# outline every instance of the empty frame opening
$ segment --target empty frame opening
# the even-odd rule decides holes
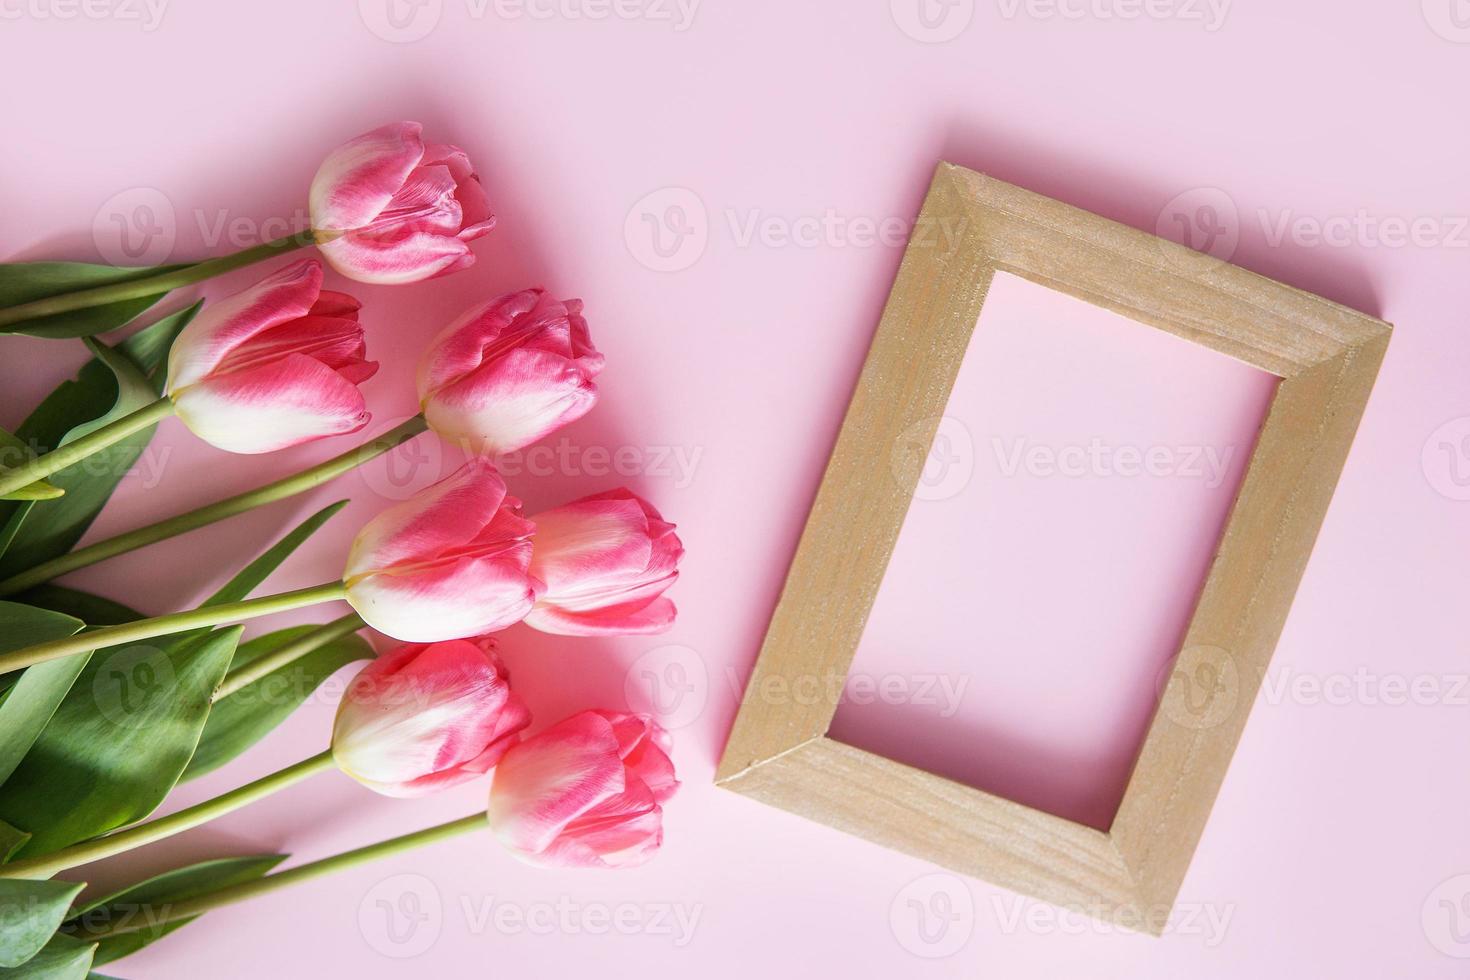
[[[858,649],[829,735],[846,743],[1102,830],[1112,821],[1169,666],[1188,621],[1279,378],[1196,345],[1008,273],[996,273]]]

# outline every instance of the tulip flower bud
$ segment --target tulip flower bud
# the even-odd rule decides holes
[[[344,575],[347,599],[369,625],[395,638],[413,642],[433,642],[488,633],[521,620],[535,602],[535,583],[527,576],[534,525],[520,515],[520,501],[508,496],[505,484],[489,461],[475,456],[452,475],[377,515],[362,528],[352,546]]]
[[[675,605],[661,594],[676,580],[683,547],[673,524],[663,521],[656,509],[624,487],[539,513],[532,518],[536,530],[529,572],[540,583],[536,605],[526,617],[526,624],[544,632],[571,635],[607,635],[657,633],[669,629],[675,618]]]
[[[593,346],[579,300],[558,301],[541,289],[529,289],[505,295],[469,310],[434,339],[420,361],[417,377],[418,394],[428,424],[447,440],[463,442],[470,450],[488,455],[515,451],[586,414],[597,400],[593,379],[603,368],[604,358]]]
[[[668,754],[672,744],[667,732],[647,716],[586,710],[512,747],[501,759],[493,778],[487,815],[495,836],[513,853],[530,863],[550,866],[620,868],[636,866],[648,860],[662,844],[662,805],[679,787]]]
[[[313,259],[291,264],[239,293],[209,304],[180,333],[170,350],[166,390],[177,415],[192,432],[216,447],[236,453],[265,453],[326,436],[361,430],[370,418],[358,386],[376,373],[376,363],[365,360],[364,335],[358,320],[359,302],[346,294],[322,290],[322,265]]]
[[[509,686],[507,674],[488,638],[404,645],[368,664],[350,681],[338,709],[332,736],[332,755],[339,769],[380,794],[399,797],[418,796],[469,781],[489,771],[531,721],[530,712]]]
[[[323,254],[337,271],[357,281],[386,284],[414,282],[469,267],[475,259],[467,244],[489,232],[495,222],[487,198],[465,152],[453,145],[424,143],[418,122],[391,123],[347,142],[327,155],[311,184],[309,203],[311,225]]]

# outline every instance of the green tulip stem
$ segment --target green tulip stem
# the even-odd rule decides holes
[[[257,488],[146,526],[105,539],[31,567],[0,582],[0,596],[14,595],[76,570],[104,560],[208,525],[266,504],[306,492],[387,452],[424,431],[427,425],[422,415],[416,415],[366,443],[303,471]]]
[[[169,398],[163,397],[131,413],[104,425],[43,455],[0,473],[0,497],[9,494],[81,461],[87,457],[141,430],[156,424],[162,419],[174,413],[174,406]]]
[[[36,664],[92,650],[140,641],[194,629],[238,622],[315,604],[346,599],[346,586],[341,580],[308,588],[236,602],[205,606],[197,609],[78,633],[65,638],[21,648],[0,655],[0,673],[22,669]]]
[[[86,933],[87,942],[96,941],[111,936],[165,925],[243,900],[258,897],[291,885],[487,827],[486,815],[481,812],[463,818],[379,842],[249,881],[207,892],[160,908],[157,915],[122,917],[117,924]]]
[[[130,280],[50,296],[0,309],[0,328],[31,319],[162,294],[179,287],[194,284],[248,265],[318,243],[318,236],[309,230],[241,250],[233,254]]]
[[[139,824],[41,856],[16,861],[0,866],[0,878],[20,878],[43,879],[77,866],[104,859],[194,828],[288,787],[334,766],[331,749],[218,796],[161,818]]]
[[[366,625],[360,616],[355,612],[322,625],[274,651],[229,672],[214,693],[212,700],[216,703],[229,695],[333,641],[352,634]]]

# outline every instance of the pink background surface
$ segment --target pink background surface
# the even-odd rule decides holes
[[[551,476],[510,475],[531,509],[626,482],[678,521],[689,550],[677,628],[666,637],[602,642],[506,633],[510,666],[542,723],[584,706],[659,705],[674,728],[685,789],[668,810],[666,849],[651,866],[618,876],[537,871],[515,864],[487,835],[393,859],[212,916],[106,972],[132,978],[495,975],[556,978],[577,975],[1048,977],[1464,976],[1470,941],[1465,605],[1470,509],[1467,133],[1462,121],[1470,53],[1450,0],[1373,7],[1309,0],[1204,4],[1030,3],[959,1],[920,21],[916,3],[700,3],[687,23],[670,3],[626,2],[601,19],[595,5],[429,0],[389,20],[383,0],[346,4],[168,2],[155,22],[142,4],[35,0],[3,7],[7,139],[0,141],[0,258],[193,259],[279,234],[265,219],[298,216],[318,158],[334,142],[392,118],[417,118],[477,160],[502,220],[472,271],[431,284],[359,291],[379,374],[366,388],[382,428],[412,410],[412,359],[437,326],[478,297],[535,282],[582,298],[608,362],[600,409],[567,432]],[[942,157],[1144,228],[1169,230],[1242,265],[1390,319],[1398,331],[1272,668],[1180,897],[1180,919],[1162,940],[1135,936],[949,873],[711,787],[710,776],[900,254],[902,233]],[[336,576],[354,526],[404,489],[379,466],[321,491],[80,574],[76,582],[156,612],[191,604],[292,521],[344,494],[355,502],[266,585],[281,590]],[[102,884],[206,857],[285,849],[299,861],[473,811],[483,787],[405,804],[328,774],[215,824],[88,873]],[[131,477],[93,531],[107,535],[338,452],[326,443],[266,458],[223,457],[166,422],[150,458],[164,469]],[[323,695],[238,762],[177,794],[170,807],[192,802],[320,750],[334,706]],[[49,342],[4,339],[0,423],[9,426],[71,367]],[[1026,723],[1056,744],[1093,746],[1115,729],[1058,699]],[[1072,424],[1100,412],[1089,387],[1048,409]],[[1118,566],[1145,576],[1160,558],[1152,546],[1119,548]],[[632,447],[635,476],[609,473],[594,448]],[[423,483],[448,464],[425,439],[410,477]]]

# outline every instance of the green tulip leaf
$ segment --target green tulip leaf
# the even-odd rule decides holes
[[[178,780],[187,765],[191,777],[226,763],[257,741],[294,710],[325,677],[347,662],[371,655],[371,649],[360,638],[348,637],[330,644],[297,662],[301,665],[288,665],[223,700],[220,718],[211,725],[213,713],[206,702],[189,752],[180,763],[170,754],[166,769]],[[262,583],[280,564],[347,503],[344,499],[322,508],[276,542],[204,602],[205,606],[240,601]],[[68,712],[51,705],[45,716],[55,718],[42,740],[64,759],[71,751],[85,756],[88,749],[78,741],[98,735],[96,725],[85,726],[89,686],[108,685],[107,675],[85,673],[76,687],[80,701]],[[26,592],[26,598],[46,608],[59,608],[80,616],[92,627],[142,618],[131,609],[90,594],[48,585]],[[158,639],[156,645],[105,652],[102,659],[129,659],[125,667],[143,680],[163,674],[158,668],[187,657],[186,647],[211,632],[207,627]],[[25,810],[11,807],[11,785],[0,788],[0,817],[9,812],[28,827],[42,824]],[[55,664],[74,664],[70,676],[74,681],[88,659],[84,654],[29,668],[26,675]],[[25,853],[41,853],[67,843],[49,844],[49,832],[27,846]],[[250,661],[276,648],[268,637],[254,642]],[[203,753],[197,767],[191,761],[197,747]],[[158,787],[153,786],[138,797],[147,801]],[[94,801],[87,805],[103,814],[105,806]],[[113,823],[81,836],[87,837],[111,828]],[[223,675],[209,683],[210,695]],[[153,804],[161,800],[173,783],[168,784]],[[99,694],[93,713],[104,704]],[[80,723],[85,727],[74,734],[70,729]],[[58,666],[54,671],[59,677],[66,669]],[[27,746],[38,738],[32,731]],[[126,685],[126,676],[113,679]]]
[[[85,883],[56,880],[17,879],[0,879],[0,967],[17,967],[31,959],[46,945],[66,917],[74,898],[85,888]]]
[[[44,730],[0,791],[0,818],[31,832],[33,836],[17,853],[20,858],[46,854],[148,816],[174,786],[192,757],[209,713],[212,694],[225,675],[243,627],[223,628],[184,645],[131,644],[95,651]]]
[[[93,965],[101,965],[131,954],[194,920],[197,916],[166,923],[158,923],[172,905],[215,890],[243,883],[263,876],[285,859],[288,855],[272,854],[212,860],[170,871],[89,903],[75,910],[61,928],[62,934],[85,940],[89,935],[119,924],[145,924],[145,928],[99,939]]]
[[[30,461],[34,456],[23,441],[7,431],[0,429],[0,469],[9,469]],[[4,500],[39,500],[52,499],[64,495],[64,490],[43,480],[39,480],[29,485],[0,496]]]
[[[0,863],[8,862],[13,855],[32,835],[24,831],[0,820]]]
[[[287,559],[298,548],[328,520],[349,503],[346,499],[330,504],[309,517],[250,563],[201,604],[201,607],[233,603],[244,599]],[[181,640],[204,634],[210,628],[206,628],[174,634],[177,639]]]
[[[126,282],[185,268],[181,265],[134,268],[70,262],[26,262],[0,264],[0,309],[67,293]],[[166,292],[67,312],[27,319],[0,327],[0,333],[16,333],[49,338],[63,338],[89,336],[106,332],[123,326],[163,298]]]
[[[59,445],[65,445],[124,417],[156,400],[157,396],[149,379],[130,358],[93,338],[84,338],[82,343],[112,372],[118,388],[118,395],[111,409],[95,420],[73,427],[61,440]]]
[[[82,623],[76,618],[43,608],[35,608],[27,604],[0,599],[0,652],[8,652],[32,645],[72,635],[82,628]]]
[[[324,680],[349,663],[373,658],[374,652],[366,640],[355,633],[330,642],[215,702],[197,749],[181,779],[188,780],[209,773],[239,756],[280,724],[316,690]],[[252,639],[238,647],[231,669],[241,668],[320,627],[312,625],[290,627]]]
[[[331,518],[341,511],[350,501],[343,499],[327,505],[304,520],[248,565],[206,601],[204,605],[226,604],[243,600],[286,560],[296,550]]]
[[[109,980],[90,971],[96,944],[83,943],[61,933],[51,937],[44,947],[23,965],[13,968],[0,968],[0,980]]]
[[[97,344],[93,351],[98,354],[81,369],[76,378],[57,387],[21,425],[15,435],[26,446],[42,452],[84,433],[107,419],[143,407],[157,398],[166,377],[164,361],[175,336],[197,313],[200,303],[144,328],[113,349]],[[0,577],[10,576],[68,551],[80,539],[115,490],[122,477],[137,463],[155,428],[150,426],[47,478],[66,495],[53,500],[0,502]]]
[[[87,661],[87,654],[80,654],[34,665],[23,670],[0,702],[0,784],[9,777],[51,718]],[[84,622],[70,616],[9,601],[0,601],[0,652],[8,652],[31,645],[70,636],[82,628]]]
[[[62,613],[81,620],[91,627],[110,626],[145,618],[143,614],[111,599],[68,587],[47,584],[32,588],[14,597],[27,605]],[[243,569],[202,605],[213,605],[237,601],[246,597],[309,537],[349,501],[344,500],[329,505],[309,518]],[[175,640],[200,635],[205,630],[174,634]]]
[[[141,612],[101,596],[68,587],[47,584],[32,588],[12,598],[25,605],[62,614],[80,620],[90,627],[111,626],[146,618]]]
[[[194,756],[182,778],[188,780],[215,769],[238,756],[284,720],[325,678],[347,663],[372,656],[372,650],[361,637],[351,636],[332,642],[220,700],[214,705]],[[314,513],[254,560],[205,602],[204,606],[242,600],[349,501],[337,501]],[[316,627],[308,625],[267,634],[239,646],[229,669],[236,669],[269,653]]]

